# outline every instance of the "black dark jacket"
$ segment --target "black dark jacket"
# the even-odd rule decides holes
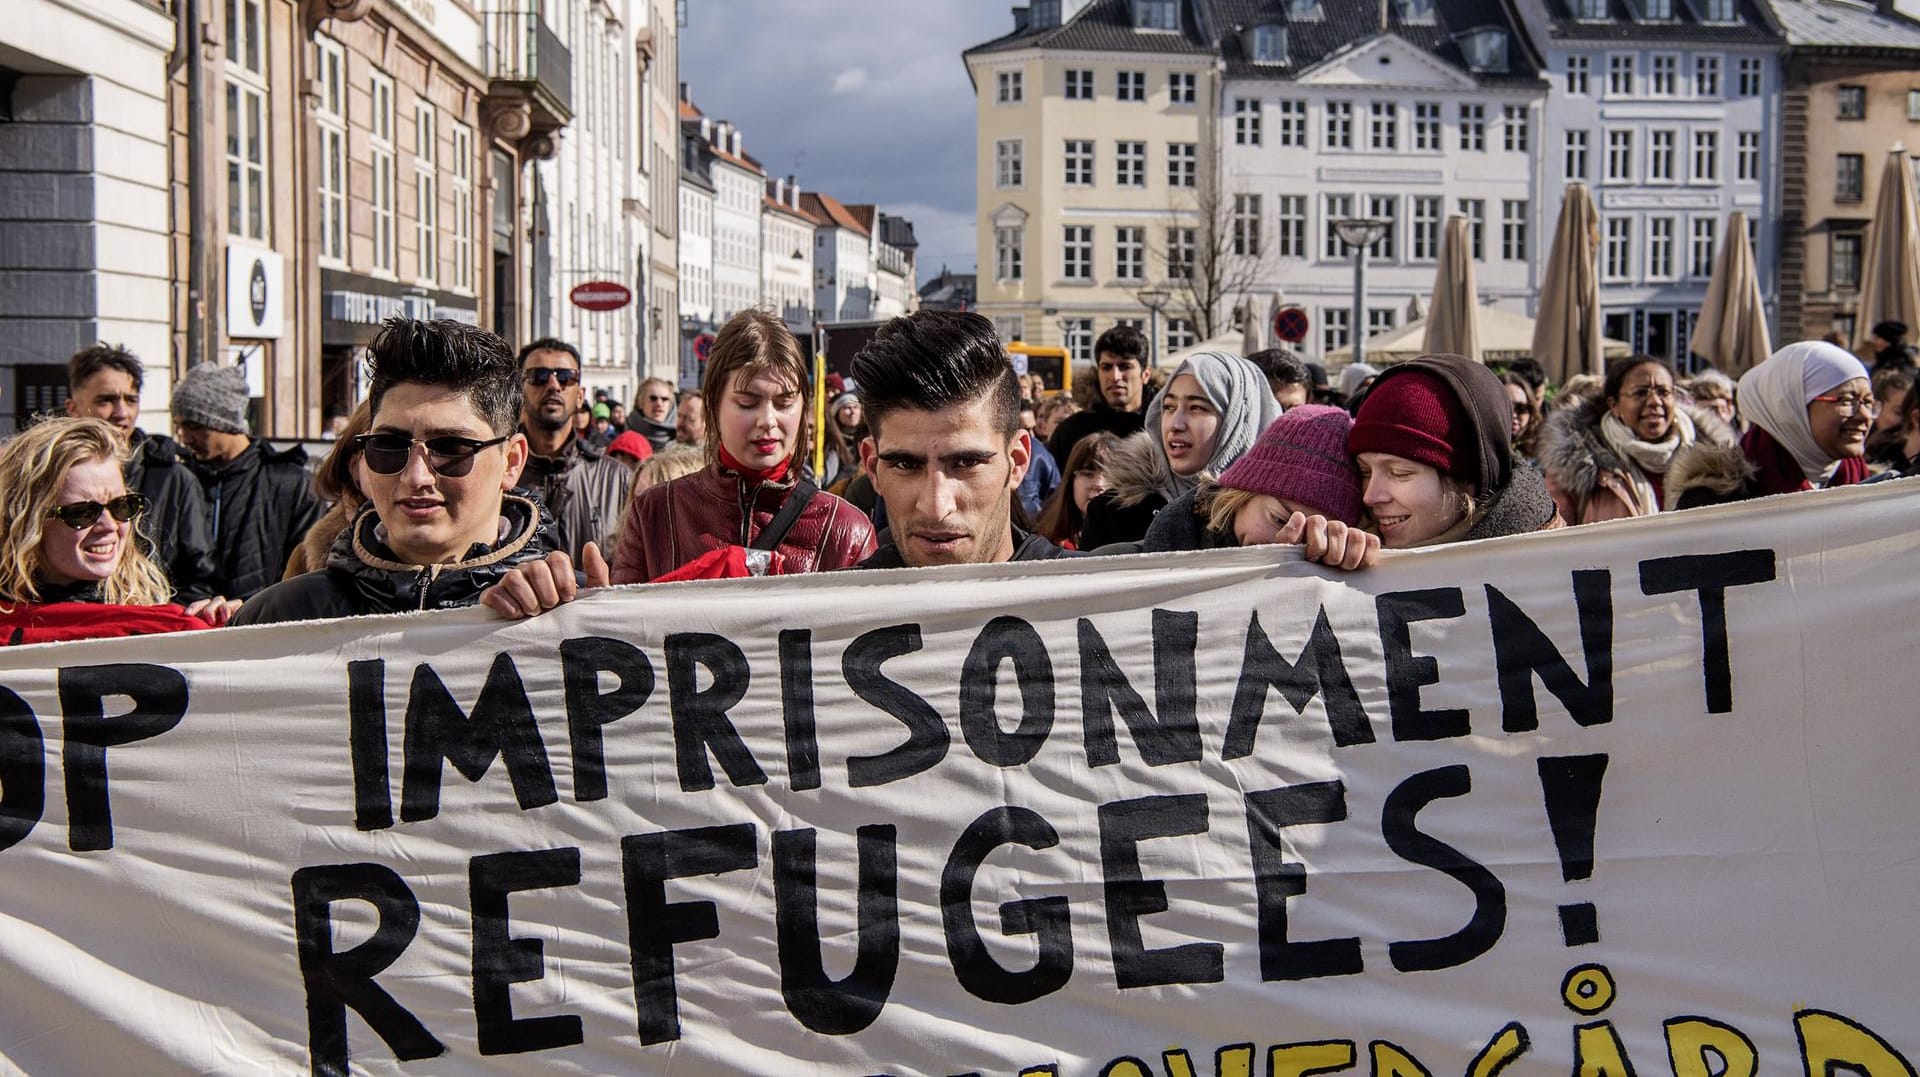
[[[217,467],[195,461],[192,466],[201,481],[209,523],[216,540],[215,592],[230,598],[247,599],[281,578],[291,553],[327,507],[312,491],[306,451],[298,446],[282,451],[257,438],[231,462]]]
[[[498,581],[515,565],[542,558],[552,551],[551,520],[531,499],[510,493],[503,497],[501,514],[508,522],[508,537],[495,545],[475,543],[462,561],[425,567],[401,562],[379,538],[378,517],[369,503],[334,543],[326,567],[271,586],[248,601],[234,618],[233,625],[263,624],[433,609],[463,608],[477,604],[481,592]]]
[[[1042,536],[1013,528],[1013,538],[1015,549],[1011,561],[1038,561],[1085,556],[1078,552],[1060,548]],[[858,569],[893,568],[907,567],[897,547],[892,541],[890,533],[882,533],[879,537],[879,545],[875,552],[857,565]]]
[[[1236,548],[1238,544],[1232,534],[1223,534],[1208,527],[1206,519],[1196,511],[1196,503],[1202,487],[1196,486],[1165,506],[1153,519],[1140,543],[1140,552],[1188,551],[1221,548]]]
[[[656,452],[673,442],[677,429],[674,423],[656,423],[635,410],[630,412],[625,421],[626,427],[642,435]]]
[[[1076,412],[1062,420],[1046,443],[1046,447],[1061,468],[1065,468],[1074,445],[1083,438],[1098,432],[1109,432],[1123,438],[1143,429],[1145,424],[1145,408],[1152,393],[1143,393],[1142,411],[1123,411],[1110,407],[1102,400],[1096,402],[1091,408]]]
[[[186,452],[178,443],[163,435],[150,435],[136,429],[132,436],[132,453],[124,471],[127,488],[145,496],[151,505],[137,527],[154,560],[163,567],[172,583],[174,600],[184,604],[216,594],[216,559],[204,494],[199,480],[189,465]]]
[[[1467,541],[1530,533],[1565,526],[1541,472],[1532,465],[1520,460],[1513,465],[1507,483],[1489,496],[1478,512],[1475,522],[1460,541]]]
[[[543,504],[554,521],[553,543],[578,565],[586,542],[597,542],[604,552],[611,552],[608,537],[617,530],[624,511],[632,472],[601,450],[570,437],[558,456],[548,457],[530,453],[519,485]]]

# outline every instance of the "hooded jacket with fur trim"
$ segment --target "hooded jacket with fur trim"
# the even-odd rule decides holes
[[[1110,488],[1088,503],[1080,544],[1083,549],[1091,551],[1116,543],[1141,541],[1147,533],[1156,515],[1167,504],[1164,495],[1159,492],[1165,477],[1165,460],[1147,432],[1142,431],[1118,440],[1109,453],[1104,471]]]
[[[1561,516],[1570,523],[1586,524],[1641,515],[1635,504],[1629,468],[1636,466],[1613,449],[1601,433],[1601,422],[1609,412],[1603,397],[1583,396],[1566,406],[1556,408],[1549,416],[1541,437],[1539,464]],[[1697,446],[1724,446],[1738,451],[1736,434],[1722,420],[1703,408],[1681,406],[1694,424]],[[1664,505],[1675,507],[1672,469],[1662,481]],[[1689,450],[1690,446],[1675,453],[1675,466]]]

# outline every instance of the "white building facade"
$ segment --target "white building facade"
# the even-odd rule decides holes
[[[713,238],[715,203],[713,186],[698,167],[698,145],[683,139],[678,195],[679,207],[678,256],[679,260],[678,333],[678,382],[684,389],[699,385],[700,365],[695,352],[697,338],[714,330]]]
[[[741,131],[724,121],[714,126],[709,163],[713,187],[712,256],[714,322],[722,324],[740,310],[761,304],[762,259],[761,254],[761,226],[765,173],[745,155]]]
[[[813,321],[814,221],[800,209],[800,192],[790,179],[778,178],[767,182],[761,214],[761,303],[779,316],[790,330],[802,340],[810,339]]]
[[[814,304],[816,320],[822,322],[859,321],[873,317],[875,287],[872,231],[860,222],[845,204],[824,193],[808,192],[802,195],[802,207],[818,221],[814,234]]]

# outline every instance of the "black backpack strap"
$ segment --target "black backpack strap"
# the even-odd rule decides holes
[[[804,479],[796,484],[780,510],[754,540],[749,548],[753,550],[770,551],[775,549],[795,524],[819,491],[813,482]]]

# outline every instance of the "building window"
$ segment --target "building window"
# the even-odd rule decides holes
[[[1347,249],[1336,228],[1337,221],[1354,217],[1354,200],[1352,195],[1327,194],[1323,196],[1323,259],[1338,260],[1347,257]]]
[[[451,127],[452,160],[451,184],[454,218],[452,230],[454,263],[452,285],[457,291],[471,292],[475,285],[474,231],[475,206],[473,188],[473,131],[464,124],[454,123]]]
[[[1139,141],[1119,141],[1116,145],[1116,183],[1122,187],[1146,187],[1146,143]]]
[[[1369,195],[1367,201],[1368,216],[1384,222],[1386,226],[1378,239],[1369,249],[1370,257],[1385,260],[1393,260],[1397,253],[1397,243],[1399,199],[1397,195]]]
[[[1727,23],[1738,21],[1738,0],[1705,0],[1704,5],[1706,22]]]
[[[1862,266],[1862,234],[1855,232],[1837,232],[1832,234],[1830,278],[1832,291],[1859,291]]]
[[[1123,102],[1146,102],[1146,73],[1142,71],[1118,71],[1116,77],[1116,98]]]
[[[1254,64],[1281,65],[1288,63],[1288,35],[1286,27],[1273,25],[1261,25],[1254,28],[1248,37],[1248,57]]]
[[[1485,106],[1481,104],[1462,104],[1459,108],[1459,149],[1469,151],[1484,151],[1486,147],[1486,135]]]
[[[1413,196],[1411,200],[1409,239],[1409,260],[1416,262],[1431,262],[1436,260],[1440,243],[1442,223],[1442,199],[1437,196]]]
[[[1492,73],[1503,73],[1508,70],[1507,49],[1507,35],[1504,30],[1488,28],[1470,31],[1457,40],[1471,70],[1475,72]]]
[[[1607,133],[1606,181],[1611,182],[1631,182],[1633,178],[1633,131],[1629,129],[1611,129]]]
[[[1528,202],[1524,200],[1503,200],[1502,231],[1502,258],[1509,261],[1524,261],[1528,259],[1527,244],[1527,222]]]
[[[1670,21],[1673,17],[1673,9],[1672,0],[1639,0],[1643,14],[1643,21]]]
[[[1176,0],[1133,0],[1134,24],[1137,29],[1167,31],[1175,31],[1179,30],[1177,5]]]
[[[1608,58],[1608,96],[1629,96],[1633,93],[1634,73],[1634,56],[1630,54],[1610,54]]]
[[[1190,72],[1175,72],[1168,75],[1169,98],[1171,104],[1194,104],[1197,100],[1197,76]]]
[[[1325,106],[1325,149],[1351,150],[1353,146],[1353,106],[1351,101],[1328,101]]]
[[[1175,351],[1192,347],[1199,341],[1193,320],[1189,318],[1172,317],[1168,319],[1165,345],[1168,351]]]
[[[1168,182],[1171,187],[1180,188],[1193,188],[1197,186],[1197,143],[1168,143]]]
[[[1093,277],[1093,226],[1064,226],[1063,265],[1063,277],[1067,280],[1091,281]]]
[[[1442,123],[1441,118],[1441,105],[1437,102],[1416,102],[1414,106],[1413,131],[1413,148],[1417,151],[1436,151],[1440,149]]]
[[[999,104],[1016,104],[1023,102],[1023,71],[1004,71],[997,73],[997,100]]]
[[[1262,229],[1261,196],[1257,194],[1235,194],[1233,198],[1232,237],[1232,250],[1235,255],[1257,257],[1260,252],[1260,238]]]
[[[1467,221],[1471,255],[1474,260],[1481,261],[1485,259],[1485,201],[1481,199],[1460,199],[1459,204],[1460,213]]]
[[[1719,174],[1719,153],[1718,130],[1696,129],[1692,135],[1692,180],[1697,183],[1717,182]]]
[[[1094,72],[1089,69],[1067,69],[1065,73],[1065,97],[1069,100],[1092,100],[1094,96]]]
[[[1648,163],[1647,174],[1648,182],[1674,182],[1676,178],[1676,154],[1677,132],[1672,130],[1654,129],[1649,132],[1647,159]]]
[[[1307,126],[1307,111],[1305,101],[1283,99],[1277,102],[1276,145],[1285,148],[1306,148],[1308,143]]]
[[[1744,131],[1737,133],[1736,154],[1736,179],[1743,181],[1755,181],[1759,180],[1761,132]]]
[[[1235,132],[1235,142],[1240,145],[1261,146],[1261,104],[1258,99],[1236,98],[1234,104]]]
[[[1024,326],[1023,315],[1017,314],[996,316],[993,320],[996,332],[1000,340],[1004,343],[1020,342],[1024,340]]]
[[[1690,256],[1690,276],[1701,279],[1710,278],[1713,271],[1716,252],[1717,219],[1709,217],[1694,217],[1691,223]]]
[[[369,137],[372,168],[371,210],[373,251],[372,265],[375,269],[388,273],[395,272],[397,179],[396,155],[394,142],[396,121],[393,82],[386,76],[377,72],[372,76],[371,91],[372,104]]]
[[[1023,187],[1023,140],[1017,139],[996,140],[995,147],[996,173],[996,187],[1004,189]]]
[[[1115,278],[1121,281],[1140,281],[1145,279],[1145,253],[1144,228],[1137,226],[1118,226],[1115,231]]]
[[[1608,0],[1575,0],[1577,19],[1584,21],[1605,21],[1609,20],[1608,7]]]
[[[1651,57],[1650,68],[1649,93],[1654,96],[1676,96],[1678,92],[1678,79],[1679,57],[1673,54],[1657,54]]]
[[[1864,86],[1852,85],[1842,85],[1837,88],[1837,118],[1843,120],[1864,120],[1866,116],[1866,92]]]
[[[1368,326],[1367,331],[1369,338],[1391,330],[1396,326],[1396,312],[1394,308],[1388,307],[1370,307],[1367,311]]]
[[[1002,282],[1020,282],[1023,278],[1023,228],[1018,226],[1007,226],[995,228],[995,257],[996,279]]]
[[[1589,177],[1589,131],[1584,128],[1570,128],[1564,132],[1564,161],[1565,177],[1567,181],[1587,181]]]
[[[1094,359],[1094,345],[1093,320],[1089,317],[1064,319],[1063,331],[1066,337],[1065,341],[1075,363],[1092,363]]]
[[[1762,59],[1749,57],[1740,59],[1738,66],[1738,91],[1741,96],[1759,96],[1762,91]]]
[[[1657,216],[1648,219],[1647,274],[1650,279],[1671,279],[1674,275],[1675,219],[1671,217]]]
[[[237,237],[266,242],[269,228],[266,176],[268,171],[267,88],[265,57],[265,14],[263,0],[225,0],[228,56],[225,102],[228,232]]]
[[[1194,271],[1196,251],[1196,229],[1185,227],[1167,228],[1167,274],[1170,279],[1191,279]]]
[[[1350,342],[1351,310],[1345,307],[1327,307],[1321,309],[1321,319],[1323,327],[1323,355],[1347,346]]]
[[[1583,55],[1569,55],[1566,62],[1566,90],[1569,95],[1587,95],[1590,91],[1590,58]]]
[[[1064,181],[1067,186],[1092,186],[1094,182],[1095,154],[1093,140],[1067,139],[1064,144]]]
[[[345,56],[340,45],[332,39],[316,35],[317,56],[316,89],[318,100],[315,114],[319,137],[318,187],[319,235],[318,257],[327,261],[344,262],[346,258],[346,179],[348,168],[346,121],[347,90]]]
[[[1713,55],[1697,55],[1694,59],[1694,96],[1705,98],[1716,98],[1720,96],[1720,82],[1721,66],[1720,57]]]
[[[1835,200],[1839,202],[1864,202],[1864,156],[1860,154],[1840,154],[1837,158],[1837,167]]]
[[[1527,107],[1523,105],[1506,105],[1503,110],[1503,127],[1504,147],[1508,152],[1529,152],[1529,116]]]
[[[1604,255],[1604,275],[1607,280],[1630,280],[1632,273],[1631,244],[1633,220],[1627,217],[1611,217],[1606,220],[1606,233]]]
[[[1369,149],[1391,151],[1397,149],[1398,113],[1397,105],[1392,102],[1375,101],[1370,103],[1369,114]]]
[[[1907,93],[1907,112],[1909,122],[1920,122],[1920,89],[1910,89]]]
[[[1294,258],[1307,258],[1307,197],[1303,195],[1279,195],[1276,200],[1276,213],[1278,224],[1276,253],[1279,257]]]

